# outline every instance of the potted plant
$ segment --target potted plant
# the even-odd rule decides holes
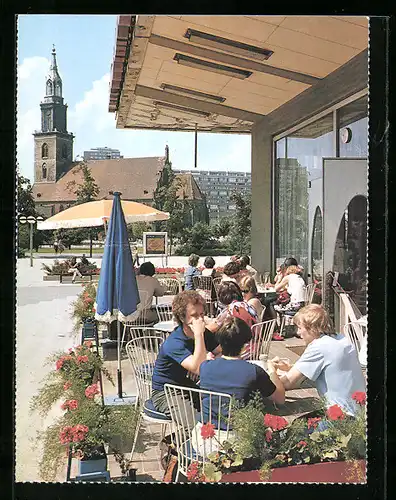
[[[97,328],[97,323],[95,319],[95,308],[94,306],[96,298],[97,289],[94,283],[82,284],[83,289],[77,297],[77,299],[71,304],[72,308],[72,312],[71,316],[74,321],[74,330],[78,331],[82,324],[82,332],[83,340],[86,338],[95,338],[95,332],[92,331]]]
[[[99,370],[114,384],[100,357],[92,349],[92,343],[88,342],[84,345],[78,346],[65,353],[56,353],[48,359],[55,364],[55,370],[51,371],[45,379],[37,395],[32,398],[31,411],[37,410],[42,417],[46,416],[57,402],[63,413],[48,428],[38,434],[38,438],[43,444],[43,454],[39,463],[40,475],[46,481],[56,480],[58,473],[65,465],[65,453],[79,460],[79,475],[106,470],[107,466],[106,447],[109,447],[112,440],[116,435],[121,443],[133,440],[137,416],[135,407],[131,405],[121,406],[103,406],[98,382]]]
[[[257,397],[244,407],[235,407],[232,415],[233,437],[229,442],[217,443],[218,451],[208,454],[209,462],[204,464],[193,462],[188,469],[188,481],[212,482],[365,482],[366,432],[366,410],[365,406],[366,396],[364,392],[355,392],[352,396],[358,406],[356,417],[349,417],[337,404],[319,411],[317,417],[295,419],[290,425],[283,417],[266,413]],[[214,427],[210,422],[202,426],[201,435],[203,439],[216,439]]]

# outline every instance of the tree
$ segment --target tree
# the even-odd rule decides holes
[[[215,236],[219,238],[228,236],[231,228],[231,218],[229,217],[223,217],[214,225],[213,230]]]
[[[142,240],[143,238],[143,233],[151,230],[151,224],[148,223],[143,221],[133,223],[127,225],[128,233],[128,237],[137,240]]]
[[[18,215],[31,216],[36,216],[37,214],[34,200],[33,196],[31,183],[29,179],[22,176],[18,174],[17,179]]]
[[[67,185],[67,189],[71,192],[76,195],[76,205],[96,200],[100,191],[99,187],[96,183],[87,162],[84,161],[74,172],[74,174],[81,172],[82,176],[82,180],[79,184],[74,180],[69,182]],[[89,238],[90,242],[90,257],[92,257],[92,239],[93,237],[97,238],[98,234],[101,230],[101,228],[89,228],[88,230],[84,228],[85,229],[75,229],[73,234],[68,237],[63,233],[62,241],[65,237],[67,242],[65,244],[70,247],[73,244],[77,244],[85,239]]]
[[[199,254],[206,249],[213,248],[217,243],[213,236],[213,231],[212,227],[205,223],[201,222],[198,222],[190,228],[185,228],[180,238],[178,253],[187,254],[195,253]]]
[[[167,162],[164,167],[162,174],[161,181],[158,185],[154,195],[154,206],[158,209],[169,213],[170,217],[167,221],[157,224],[157,230],[163,230],[168,230],[170,254],[172,249],[173,238],[181,235],[190,222],[190,205],[187,199],[180,199],[178,192],[182,186],[180,179],[176,177],[173,171],[171,162]]]
[[[236,204],[236,213],[229,234],[229,248],[231,252],[241,254],[249,254],[251,250],[251,197],[248,195],[244,195],[241,193],[234,192],[231,196],[231,200]]]

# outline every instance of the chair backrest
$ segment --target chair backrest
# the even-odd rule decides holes
[[[176,295],[181,292],[181,285],[180,281],[176,278],[157,278],[161,285],[165,290],[165,295]]]
[[[359,354],[363,340],[363,338],[366,334],[366,327],[358,322],[351,322],[344,325],[344,334],[351,344],[355,346],[356,352]]]
[[[193,283],[195,290],[200,290],[208,292],[210,294],[212,290],[213,280],[214,279],[210,276],[205,276],[199,275],[201,276],[194,276],[192,277]]]
[[[169,335],[169,333],[161,330],[157,330],[157,329],[153,327],[141,326],[133,324],[133,325],[126,324],[126,330],[130,336],[129,340],[137,338],[141,338],[147,336],[158,336],[164,339]]]
[[[217,298],[218,296],[218,290],[222,280],[222,277],[215,277],[217,278],[212,278],[213,285],[216,292]]]
[[[157,304],[156,309],[159,320],[160,321],[170,321],[173,319],[172,304]]]
[[[308,305],[312,303],[313,297],[315,291],[316,285],[315,283],[311,283],[305,286],[305,305]]]
[[[135,378],[138,392],[137,399],[139,403],[143,403],[151,397],[151,389],[154,366],[161,346],[165,339],[159,335],[155,336],[148,335],[150,336],[145,336],[133,338],[126,344],[126,351],[132,367],[132,371]]]
[[[231,411],[231,396],[226,394],[165,384],[165,393],[172,422],[175,428],[175,438],[178,455],[178,468],[185,474],[189,465],[193,462],[198,462],[205,465],[209,453],[217,451],[220,443],[229,439]],[[211,422],[214,427],[214,437],[204,440],[201,435],[201,429],[202,425]],[[196,406],[201,409],[196,411],[194,407],[194,400]]]
[[[266,307],[267,306],[263,305],[263,309],[261,314],[260,321],[261,323],[265,321],[265,317]]]
[[[268,360],[270,345],[276,323],[276,318],[271,320],[266,321],[259,323],[257,323],[251,327],[252,333],[252,341],[250,342],[249,353],[249,357],[246,359],[255,360],[259,360],[261,355],[264,361]]]
[[[265,273],[260,273],[259,275],[260,283],[264,285],[268,283],[270,279],[270,272],[263,272]]]

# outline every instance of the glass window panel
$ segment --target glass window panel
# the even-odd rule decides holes
[[[367,95],[345,106],[338,111],[339,115],[339,129],[340,157],[367,157],[368,153],[368,101]],[[348,136],[345,132],[346,128],[350,129],[351,134],[349,142],[344,142],[342,138]]]

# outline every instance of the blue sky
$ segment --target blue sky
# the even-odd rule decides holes
[[[33,131],[40,128],[40,103],[45,93],[45,77],[49,68],[52,47],[55,43],[59,72],[63,81],[63,96],[68,106],[68,130],[76,136],[74,142],[74,156],[94,147],[103,146],[118,148],[125,157],[164,156],[165,144],[169,145],[171,161],[174,169],[192,169],[194,165],[194,133],[122,130],[115,128],[115,115],[108,112],[108,103],[110,72],[115,42],[117,16],[103,15],[21,15],[18,19],[18,89],[17,158],[21,174],[33,180]],[[251,155],[251,140],[249,135],[206,134],[200,133],[198,137],[198,168],[208,170],[233,170],[250,171]]]

